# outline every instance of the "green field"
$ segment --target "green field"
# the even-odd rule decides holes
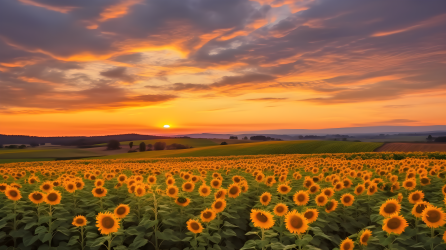
[[[176,138],[174,139],[161,139],[147,140],[143,140],[133,141],[133,148],[138,147],[138,145],[142,142],[143,142],[147,145],[148,144],[152,144],[152,145],[157,142],[166,142],[167,145],[170,145],[174,143],[186,145],[188,145],[195,148],[198,147],[204,147],[218,145],[218,143],[208,139],[202,139],[180,138]],[[120,142],[122,148],[123,147],[128,147],[128,146],[131,141],[122,141],[124,142]],[[106,146],[107,144],[108,143],[104,143],[100,144],[96,144],[95,146]]]
[[[325,153],[343,153],[366,152],[372,152],[378,147],[383,143],[356,142],[339,141],[270,141],[264,142],[226,145],[222,146],[220,145],[211,147],[207,147],[179,150],[174,150],[152,151],[133,153],[120,154],[100,157],[94,159],[107,159],[130,158],[145,158],[168,157],[189,157],[212,156],[250,155],[269,154],[302,154]]]
[[[40,150],[26,149],[20,149],[16,150],[14,149],[9,152],[2,150],[0,154],[0,159],[28,159],[49,158],[67,158],[65,159],[73,158],[77,158],[94,157],[102,155],[98,154],[84,150],[75,148],[67,148],[65,149],[44,149]]]
[[[56,159],[52,158],[39,158],[37,159],[0,159],[0,164],[5,163],[9,163],[22,162],[26,162],[43,161],[52,161]]]

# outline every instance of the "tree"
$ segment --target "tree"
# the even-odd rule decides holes
[[[154,145],[154,150],[164,150],[166,147],[166,143],[164,142],[156,142]]]
[[[108,151],[109,150],[113,150],[120,149],[120,142],[116,140],[110,140],[107,146]]]
[[[242,138],[244,139],[242,140],[248,140],[248,137],[246,136]]]
[[[425,139],[430,142],[434,140],[434,138],[430,135]]]
[[[38,147],[39,145],[39,143],[33,142],[31,142],[30,145],[32,147]]]
[[[139,146],[139,151],[142,152],[146,151],[146,144],[143,142],[141,142]]]
[[[438,142],[446,142],[446,136],[443,136],[441,137],[434,138],[436,139],[433,141]]]
[[[129,146],[131,150],[133,146],[133,142],[130,142],[129,145]]]
[[[230,136],[229,140],[230,139],[238,139],[238,137],[236,136]]]
[[[342,138],[342,141],[347,141],[347,138]]]
[[[223,142],[219,145],[227,145],[229,143],[225,142]]]
[[[26,148],[26,145],[21,145],[17,148],[22,149]]]

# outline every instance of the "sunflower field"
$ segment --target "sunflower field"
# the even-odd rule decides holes
[[[110,250],[157,249],[198,249],[202,250],[237,249],[325,249],[349,250],[358,249],[434,249],[439,250],[446,249],[445,223],[446,163],[444,154],[411,153],[405,154],[373,153],[353,154],[271,155],[153,159],[86,160],[45,162],[28,162],[0,164],[0,209],[0,249],[105,249]]]

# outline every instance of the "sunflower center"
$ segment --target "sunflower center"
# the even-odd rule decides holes
[[[234,186],[230,188],[229,193],[233,195],[237,194],[238,192],[238,187]]]
[[[32,184],[36,182],[34,179],[31,179],[30,182]]]
[[[361,239],[362,244],[363,243],[367,243],[370,236],[368,235],[370,234],[364,234],[362,238]]]
[[[42,199],[43,198],[42,194],[38,193],[35,193],[32,195],[33,199],[34,199],[38,201]]]
[[[207,191],[209,191],[207,187],[203,187],[205,188],[202,188],[201,192],[202,190],[202,194],[203,192],[205,194],[209,192]]]
[[[289,189],[285,186],[282,186],[281,189],[282,192],[285,192]]]
[[[79,219],[76,219],[75,223],[79,225],[84,223],[84,220],[81,218],[77,218]]]
[[[360,193],[363,191],[363,187],[361,186],[360,185],[357,189],[357,192]]]
[[[119,215],[121,215],[125,214],[126,210],[126,208],[124,207],[120,207],[118,208],[116,213]]]
[[[104,192],[102,188],[98,188],[94,191],[98,194],[103,194]]]
[[[220,209],[223,205],[221,201],[217,201],[219,202],[216,202],[214,207],[217,209]]]
[[[281,213],[285,210],[283,206],[278,206],[276,209],[277,212],[280,213]]]
[[[240,183],[240,178],[236,177],[235,176],[234,181],[238,183],[239,181]]]
[[[185,185],[185,189],[191,189],[192,187],[193,186],[189,183],[186,183]]]
[[[351,197],[349,196],[345,196],[343,199],[343,200],[345,203],[349,203],[351,201]]]
[[[419,204],[415,207],[417,208],[415,209],[418,214],[421,214],[427,206],[424,204]]]
[[[433,210],[431,210],[427,212],[426,216],[428,221],[432,223],[436,223],[436,222],[440,221],[441,217],[441,213],[439,211]]]
[[[264,213],[259,212],[259,214],[258,212],[256,216],[257,220],[258,220],[263,223],[266,223],[268,221],[268,217],[263,214]]]
[[[51,187],[47,184],[45,184],[43,187],[44,190],[47,190]]]
[[[171,188],[168,190],[169,194],[173,195],[174,193],[175,195],[175,190],[176,192],[175,188]]]
[[[309,211],[304,213],[304,217],[308,219],[309,221],[314,215],[313,211]]]
[[[58,199],[58,195],[55,193],[50,193],[47,197],[48,200],[52,202],[57,200]]]
[[[9,193],[9,195],[13,197],[17,197],[18,196],[18,192],[14,190],[11,190]]]
[[[68,189],[74,189],[74,185],[73,184],[69,184],[68,187]]]
[[[77,188],[79,188],[83,185],[79,182],[77,182],[76,185]]]
[[[180,197],[176,200],[180,203],[186,203],[187,201],[187,199],[183,197]]]
[[[325,189],[324,193],[326,196],[330,196],[331,192],[332,191],[326,190]]]
[[[115,223],[114,219],[110,217],[106,216],[108,217],[104,217],[101,222],[103,223],[101,223],[104,228],[109,229],[113,228],[113,227]]]
[[[304,194],[300,194],[297,196],[297,200],[300,202],[306,201],[305,200],[305,195]]]
[[[121,181],[121,182],[125,180],[125,177],[121,176],[120,178],[119,176],[119,181]]]
[[[151,178],[150,177],[149,182],[154,182],[154,180],[155,179]]]
[[[326,209],[329,210],[331,210],[333,208],[334,204],[333,202],[329,201],[326,205]]]
[[[218,186],[219,184],[219,182],[217,181],[213,181],[213,186]]]
[[[421,183],[426,184],[430,181],[426,178],[422,178],[421,181]]]
[[[413,194],[412,198],[415,202],[416,201],[420,200],[421,197],[419,193],[414,193],[416,194]]]
[[[346,242],[345,244],[344,242],[343,249],[341,250],[350,250],[351,248],[352,247],[350,242]]]
[[[319,198],[318,196],[318,201],[319,203],[323,203],[325,200],[326,199],[322,196],[320,196]]]
[[[267,202],[268,201],[268,197],[269,196],[266,195],[262,196],[262,200],[263,202]]]
[[[302,227],[304,223],[302,219],[298,216],[294,216],[290,219],[290,223],[292,227],[298,229]]]
[[[397,206],[393,203],[388,203],[384,208],[383,210],[388,214],[392,214],[396,212],[397,208]]]
[[[195,230],[199,230],[199,226],[198,223],[194,222],[193,222],[190,224],[192,229]]]
[[[203,213],[203,217],[207,219],[210,218],[211,218],[212,214],[212,212],[208,211]]]
[[[408,187],[412,187],[412,185],[413,187],[412,182],[407,182],[406,185]]]
[[[387,227],[392,230],[399,228],[401,226],[401,222],[399,218],[391,218],[387,223]]]
[[[375,191],[375,187],[373,186],[371,186],[369,190],[370,192],[374,192]]]
[[[6,186],[0,186],[0,190],[6,190]]]

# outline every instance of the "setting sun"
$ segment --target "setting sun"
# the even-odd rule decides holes
[[[166,128],[170,128],[170,125],[165,125],[162,127]]]

